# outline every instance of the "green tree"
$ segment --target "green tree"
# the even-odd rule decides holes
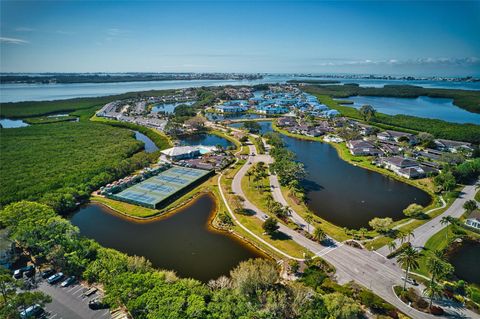
[[[309,234],[310,230],[310,226],[312,223],[314,219],[314,217],[312,213],[308,212],[305,216],[305,218],[304,218],[307,224],[306,227],[307,225],[307,231]]]
[[[327,238],[327,236],[325,232],[320,227],[316,227],[313,232],[313,237],[316,241],[321,242]]]
[[[410,245],[408,245],[400,254],[397,259],[399,263],[405,270],[405,274],[403,290],[407,289],[406,288],[406,284],[408,277],[410,271],[418,269],[419,267],[418,259],[420,258],[420,253]]]
[[[360,107],[359,111],[358,111],[364,120],[368,122],[372,119],[371,118],[375,117],[376,113],[376,110],[370,105],[364,105]]]
[[[434,140],[434,136],[433,135],[429,133],[428,133],[423,132],[419,133],[417,137],[419,144],[423,147],[427,148],[431,148],[435,146]]]
[[[262,226],[265,232],[271,236],[279,229],[278,223],[276,219],[271,217],[265,220]]]
[[[388,249],[389,247],[390,252],[392,252],[396,249],[397,245],[396,241],[394,240],[390,241],[387,245]]]
[[[453,271],[453,266],[439,257],[443,255],[441,251],[435,251],[433,256],[430,256],[427,260],[427,268],[429,272],[431,277],[429,282],[427,286],[428,291],[431,297],[430,300],[430,307],[431,307],[435,293],[438,289],[438,283],[437,281],[443,278],[449,274]]]
[[[394,221],[390,218],[381,218],[375,217],[369,222],[369,226],[373,229],[381,233],[383,233],[387,232],[390,228],[390,227],[393,222]]]
[[[255,121],[247,121],[243,123],[243,128],[247,130],[248,132],[253,133],[257,133],[259,132],[261,128],[260,124]]]
[[[438,175],[434,177],[433,181],[435,185],[439,191],[449,191],[453,190],[456,186],[456,180],[452,172],[448,171],[447,172],[443,172]]]
[[[416,217],[422,213],[423,211],[423,206],[420,205],[415,203],[411,203],[407,208],[403,210],[404,215],[408,217]]]
[[[241,262],[239,265],[230,272],[233,286],[236,289],[242,294],[249,296],[255,295],[258,290],[272,288],[279,280],[279,275],[277,267],[275,263],[269,260],[257,258]]]
[[[442,286],[435,282],[431,282],[431,283],[427,285],[428,286],[424,289],[424,293],[428,298],[429,296],[429,308],[431,308],[433,303],[433,300],[437,297],[441,296],[442,290]]]
[[[327,318],[330,319],[347,319],[356,318],[362,311],[360,305],[351,298],[342,293],[334,292],[336,293],[326,294],[323,298],[328,315]]]
[[[478,208],[476,201],[474,200],[469,200],[464,203],[463,208],[469,213],[473,211]]]

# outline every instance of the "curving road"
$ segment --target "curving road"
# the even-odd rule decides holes
[[[444,225],[440,222],[443,217],[450,216],[457,218],[463,215],[464,211],[463,206],[466,201],[474,199],[476,192],[476,185],[474,184],[472,185],[468,185],[463,188],[459,196],[445,212],[436,217],[432,219],[426,223],[420,226],[413,231],[414,237],[411,242],[414,247],[423,248],[428,240],[430,238],[435,234],[448,226]],[[387,256],[390,252],[387,246],[383,246],[377,250],[382,256]],[[397,247],[401,244],[400,240],[396,239]]]
[[[439,318],[434,316],[420,312],[408,306],[398,299],[393,291],[393,285],[402,285],[404,272],[395,262],[387,259],[379,253],[355,248],[344,244],[333,241],[333,245],[327,247],[312,241],[299,233],[280,223],[279,230],[291,237],[291,239],[312,252],[317,256],[321,257],[334,266],[336,270],[336,278],[339,283],[346,283],[350,281],[354,281],[370,290],[412,318],[417,319]],[[262,161],[266,163],[272,163],[272,158],[267,154],[258,155],[254,145],[249,145],[249,156],[244,166],[237,172],[232,182],[232,192],[245,198],[244,207],[252,211],[255,217],[261,219],[266,214],[247,199],[241,187],[241,181],[250,167],[256,162]],[[464,308],[443,305],[449,316],[459,318],[480,318],[478,315]],[[280,190],[276,176],[270,176],[270,182],[273,186],[273,198],[283,205],[287,203]],[[307,224],[296,212],[292,210],[292,219],[299,223]],[[234,216],[221,190],[222,197],[230,213]],[[269,246],[274,247],[250,231],[248,232]],[[457,203],[454,207],[461,207],[463,202]],[[424,287],[417,287],[421,290]],[[240,224],[245,229],[247,228]],[[283,253],[284,256],[289,256]]]

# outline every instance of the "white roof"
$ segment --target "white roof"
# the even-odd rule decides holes
[[[173,157],[192,153],[197,151],[200,149],[196,146],[177,146],[168,149],[162,150],[161,153],[167,156]]]

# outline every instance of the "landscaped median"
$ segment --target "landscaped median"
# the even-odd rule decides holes
[[[232,230],[240,236],[249,241],[262,250],[266,251],[270,255],[278,260],[285,259],[285,256],[268,246],[271,245],[290,256],[301,259],[305,257],[305,254],[310,254],[306,249],[289,238],[273,238],[265,234],[262,225],[262,221],[256,217],[232,212],[234,215],[242,225],[254,234],[254,236],[237,224],[236,223]],[[245,160],[239,159],[234,165],[223,173],[220,180],[223,193],[230,207],[234,207],[234,193],[233,195],[231,185],[234,177],[245,163]],[[237,154],[248,154],[248,146],[244,146]],[[262,240],[269,244],[267,246]]]

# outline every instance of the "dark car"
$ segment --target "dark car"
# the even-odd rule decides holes
[[[108,308],[108,306],[99,299],[94,299],[88,302],[90,303],[88,304],[90,309],[95,310]]]
[[[41,277],[44,279],[46,279],[50,277],[54,274],[55,274],[55,270],[51,268],[43,271],[42,270]]]
[[[29,265],[25,267],[24,266],[23,271],[24,275],[29,278],[34,276],[35,274],[35,267],[33,265]]]
[[[47,282],[50,284],[54,284],[60,281],[64,277],[63,273],[59,272],[61,273],[57,273],[51,276],[47,279]]]

